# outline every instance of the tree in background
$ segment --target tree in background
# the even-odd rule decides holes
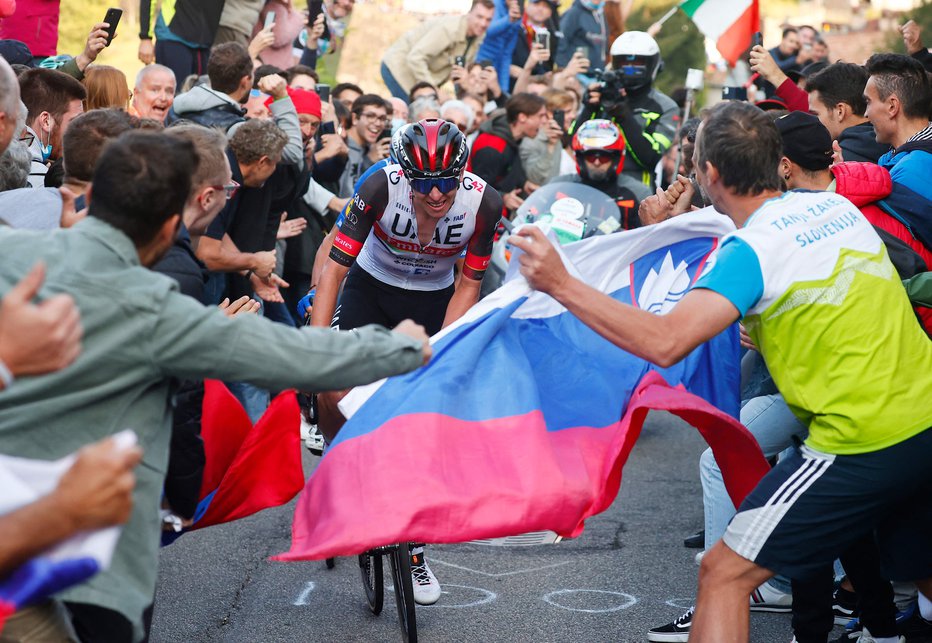
[[[706,63],[706,56],[703,36],[684,12],[678,10],[664,25],[655,38],[661,51],[664,69],[657,77],[655,85],[659,90],[669,95],[676,89],[684,86],[688,68],[705,69]],[[627,20],[626,29],[646,31],[648,27],[658,20],[675,4],[666,0],[646,0],[636,5]]]

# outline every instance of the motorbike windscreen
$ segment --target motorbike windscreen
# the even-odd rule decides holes
[[[581,183],[558,182],[544,185],[531,194],[517,210],[514,220],[515,225],[526,223],[534,223],[546,231],[551,230],[562,245],[593,236],[612,233],[620,229],[619,210],[614,201],[605,193]]]

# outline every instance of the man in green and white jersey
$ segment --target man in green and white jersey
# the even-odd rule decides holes
[[[522,251],[522,272],[532,286],[551,295],[585,323],[622,348],[664,367],[675,363],[742,317],[792,412],[810,428],[806,444],[775,467],[745,499],[724,536],[703,558],[690,641],[748,641],[750,593],[775,573],[802,579],[816,572],[854,542],[873,531],[880,547],[885,575],[892,580],[916,580],[924,618],[932,618],[932,558],[932,429],[932,345],[913,314],[907,295],[879,237],[853,204],[837,194],[821,192],[782,192],[777,170],[782,148],[780,135],[765,114],[749,104],[730,102],[715,106],[699,129],[694,156],[697,178],[719,212],[727,213],[739,229],[725,237],[713,263],[687,295],[667,314],[657,316],[613,300],[570,276],[549,241],[530,226],[511,238]]]

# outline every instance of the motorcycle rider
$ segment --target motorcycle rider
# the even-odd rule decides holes
[[[583,123],[594,118],[603,118],[613,121],[622,132],[625,140],[626,156],[622,172],[654,191],[654,170],[664,153],[671,145],[676,129],[678,107],[671,98],[654,88],[654,81],[662,66],[659,47],[651,35],[641,31],[628,31],[616,38],[611,47],[612,69],[601,73],[601,81],[589,85],[582,109],[570,134]]]
[[[552,179],[549,183],[564,182],[580,183],[594,188],[608,195],[618,205],[620,229],[629,230],[642,225],[637,215],[640,202],[651,194],[650,188],[630,175],[624,172],[626,140],[624,135],[614,122],[603,119],[593,119],[583,123],[576,128],[571,144],[575,154],[577,174],[566,174]]]

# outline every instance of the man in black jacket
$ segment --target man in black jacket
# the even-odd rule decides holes
[[[523,201],[519,192],[531,193],[533,186],[527,185],[527,177],[521,162],[518,144],[523,137],[534,138],[549,119],[545,100],[536,94],[517,93],[508,99],[503,112],[495,115],[481,126],[479,134],[473,144],[468,169],[481,177],[500,193],[508,210],[516,210]]]

